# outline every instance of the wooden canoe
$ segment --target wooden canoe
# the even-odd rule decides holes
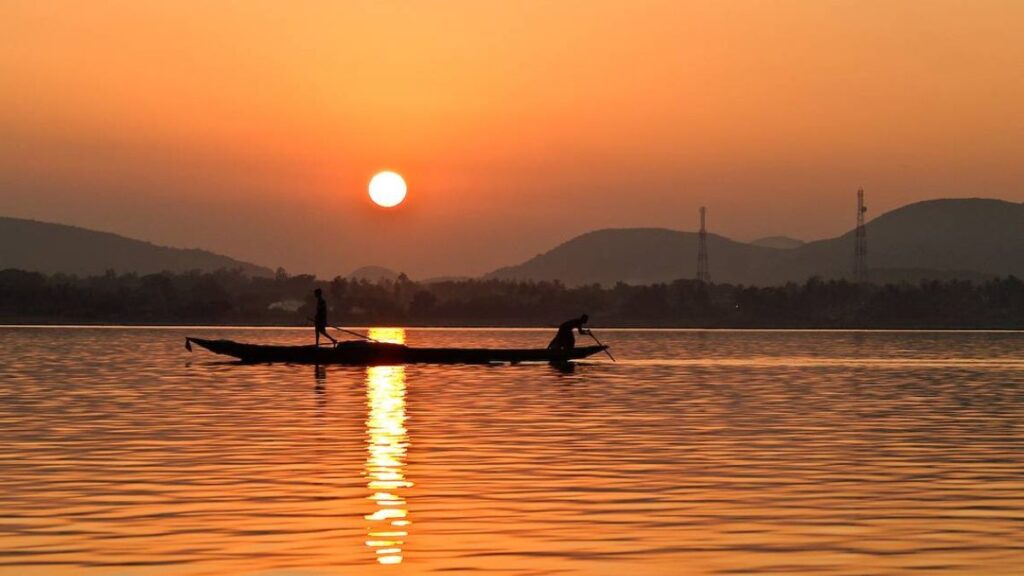
[[[539,362],[562,363],[587,357],[604,351],[608,346],[591,346],[577,347],[570,350],[535,349],[455,348],[419,348],[398,344],[363,341],[347,341],[334,346],[295,346],[250,344],[221,339],[215,340],[186,337],[186,348],[191,351],[191,344],[195,344],[214,353],[232,357],[247,363],[345,364],[350,365],[387,365],[420,363],[439,364],[473,364]]]

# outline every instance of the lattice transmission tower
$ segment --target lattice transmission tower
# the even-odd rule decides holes
[[[855,231],[855,239],[854,262],[853,274],[856,281],[862,283],[868,281],[867,246],[867,242],[866,229],[864,221],[867,208],[864,202],[864,193],[863,189],[859,189],[857,195],[857,223]]]
[[[707,245],[706,218],[706,207],[701,207],[699,211],[700,219],[697,272],[697,280],[703,283],[710,283],[711,279],[709,269]]]

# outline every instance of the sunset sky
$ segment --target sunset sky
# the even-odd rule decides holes
[[[922,198],[983,196],[1024,202],[1024,1],[916,1],[686,2],[682,0],[483,1],[479,0],[291,2],[63,2],[4,0],[0,10],[0,214],[85,226],[173,246],[205,248],[265,265],[330,277],[367,264],[384,265],[417,277],[481,273],[526,259],[582,232],[605,227],[654,226],[693,230],[699,205],[708,205],[711,230],[743,241],[778,233],[809,240],[843,233],[854,225],[856,188],[865,187],[871,216]],[[385,168],[403,174],[410,188],[405,203],[389,211],[374,206],[367,197],[368,179]]]

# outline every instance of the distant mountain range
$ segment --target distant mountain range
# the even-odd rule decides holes
[[[0,217],[0,269],[14,268],[49,273],[65,273],[85,276],[103,274],[107,270],[145,274],[165,271],[184,272],[193,270],[210,271],[221,269],[240,269],[249,275],[270,276],[273,272],[267,268],[203,250],[171,248],[131,239],[110,233],[94,231],[77,227],[22,219]]]
[[[867,223],[868,263],[875,281],[964,278],[973,279],[1012,274],[1024,278],[1024,204],[987,199],[949,199],[918,202],[884,214]],[[486,276],[491,278],[508,279],[560,280],[569,285],[624,282],[638,285],[695,277],[698,237],[696,233],[650,228],[628,229],[608,229],[586,233],[521,264],[499,269]],[[707,235],[712,281],[737,284],[768,285],[790,281],[803,282],[809,277],[848,278],[852,271],[854,239],[853,231],[839,237],[787,247],[774,242],[742,243],[714,234]]]
[[[1024,276],[1024,204],[987,199],[950,199],[918,202],[884,214],[867,223],[868,261],[872,280],[883,282],[954,278],[980,280],[999,275]],[[63,225],[0,217],[0,269],[15,268],[44,272],[95,275],[110,270],[139,273],[201,271],[235,268],[256,276],[273,275],[268,268],[199,249],[169,248],[112,234]],[[630,283],[647,284],[695,277],[698,234],[659,228],[604,229],[586,233],[518,265],[497,269],[484,278],[506,279],[559,280],[569,285]],[[848,278],[852,270],[854,238],[853,231],[836,238],[806,243],[788,237],[771,237],[744,244],[713,233],[708,235],[710,269],[713,282],[754,285],[773,285],[790,281],[803,282],[809,277]],[[349,278],[364,278],[372,282],[398,277],[396,271],[378,266],[368,266],[353,271]],[[438,277],[425,282],[446,280]]]

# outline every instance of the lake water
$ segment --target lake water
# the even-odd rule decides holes
[[[0,328],[0,574],[226,575],[579,574],[1024,574],[1024,333],[691,331],[599,331],[619,362],[595,356],[569,373],[546,365],[373,367],[243,366],[182,348],[184,334],[269,342],[301,342],[309,330],[227,329]],[[417,345],[544,346],[551,333],[525,330],[414,330],[375,330],[376,335]]]

